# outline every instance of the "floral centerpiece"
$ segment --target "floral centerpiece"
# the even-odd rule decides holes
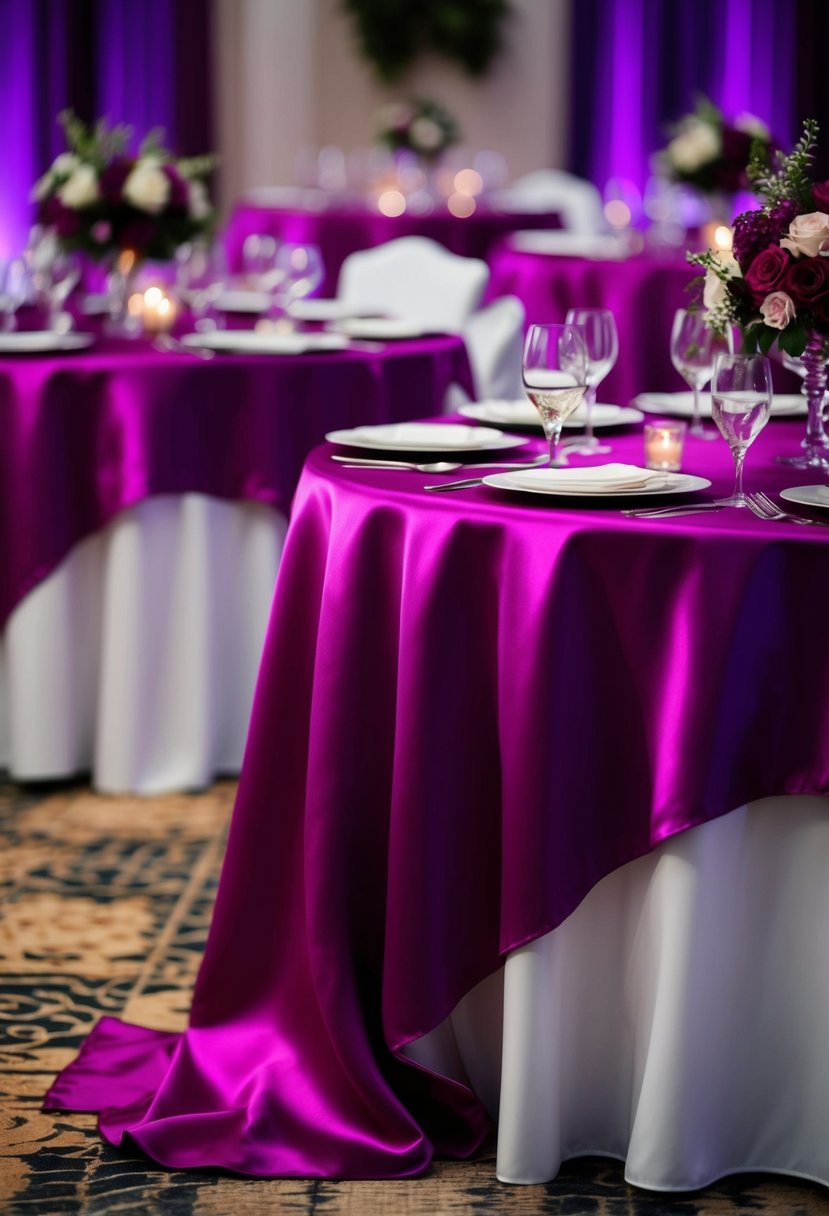
[[[825,435],[821,416],[826,380],[826,359],[829,352],[829,181],[814,184],[810,175],[819,132],[816,121],[807,120],[800,140],[788,157],[778,152],[771,163],[767,146],[755,143],[748,167],[749,183],[763,201],[763,207],[739,215],[734,222],[732,250],[687,254],[690,262],[704,269],[703,300],[710,329],[723,335],[731,325],[740,329],[745,350],[768,353],[773,346],[793,358],[801,358],[806,370],[805,389],[809,405],[805,466],[829,469],[829,441]]]
[[[39,223],[54,231],[63,249],[82,251],[100,261],[128,251],[134,259],[171,259],[179,246],[210,230],[215,218],[204,180],[216,163],[212,156],[176,160],[160,143],[162,132],[155,130],[146,135],[135,157],[127,152],[132,129],[122,125],[111,127],[102,119],[91,129],[69,110],[58,117],[66,135],[68,150],[60,154],[32,190]]]
[[[748,187],[747,166],[753,144],[759,142],[771,149],[770,131],[760,119],[748,113],[740,114],[732,121],[727,121],[718,107],[704,97],[700,97],[693,112],[683,117],[673,128],[671,141],[655,158],[655,166],[672,182],[688,185],[704,195],[732,195]]]
[[[457,123],[448,112],[436,102],[424,99],[414,99],[408,102],[396,102],[382,107],[377,113],[377,140],[393,151],[407,150],[425,160],[435,160],[449,147],[458,141],[460,133]]]

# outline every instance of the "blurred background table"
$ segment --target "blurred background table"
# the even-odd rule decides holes
[[[282,241],[317,244],[323,254],[326,277],[320,295],[335,295],[339,271],[344,259],[354,251],[370,248],[396,238],[415,235],[428,237],[456,254],[486,259],[493,245],[507,233],[520,229],[552,229],[561,226],[558,212],[509,213],[492,210],[482,204],[469,216],[454,216],[444,207],[429,214],[384,215],[363,205],[332,203],[320,209],[274,204],[242,199],[234,207],[227,226],[225,240],[231,270],[242,270],[242,247],[247,236],[259,233],[273,236]]]
[[[455,337],[434,337],[356,350],[292,355],[220,355],[206,363],[190,353],[159,353],[148,342],[99,339],[88,351],[0,357],[0,756],[17,780],[54,778],[89,769],[100,789],[148,792],[204,785],[215,772],[239,770],[260,648],[292,495],[306,454],[330,429],[368,423],[400,421],[440,411],[449,384],[472,385],[463,341]]]

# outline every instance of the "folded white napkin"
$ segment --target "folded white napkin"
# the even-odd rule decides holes
[[[601,260],[607,259],[614,260],[628,257],[628,251],[623,241],[613,234],[589,234],[577,233],[564,230],[521,230],[512,234],[509,241],[513,247],[524,252],[579,257]]]
[[[606,465],[582,468],[552,468],[544,467],[511,474],[509,479],[520,488],[548,491],[558,490],[569,493],[611,493],[636,490],[653,490],[670,486],[672,478],[671,474],[620,463],[611,463]]]
[[[352,433],[353,442],[372,444],[407,445],[425,450],[433,448],[444,450],[476,448],[485,445],[485,441],[499,434],[485,428],[455,424],[402,423],[355,427]]]

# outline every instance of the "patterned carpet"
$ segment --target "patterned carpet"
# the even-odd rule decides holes
[[[0,1211],[6,1216],[78,1214],[132,1216],[253,1216],[260,1213],[318,1213],[322,1216],[393,1216],[410,1213],[530,1213],[611,1216],[675,1213],[693,1214],[754,1213],[793,1216],[829,1214],[829,1193],[815,1186],[755,1175],[732,1178],[695,1195],[654,1195],[627,1187],[620,1164],[592,1158],[572,1162],[547,1186],[505,1187],[495,1182],[492,1151],[469,1163],[437,1163],[426,1177],[400,1183],[246,1180],[211,1172],[168,1173],[136,1154],[110,1148],[99,1139],[92,1115],[41,1114],[40,1102],[55,1073],[72,1059],[82,1038],[103,1012],[164,1029],[182,1028],[207,929],[235,786],[223,781],[201,795],[146,799],[99,797],[80,786],[32,791],[0,783]]]

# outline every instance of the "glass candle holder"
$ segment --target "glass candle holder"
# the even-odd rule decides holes
[[[683,421],[645,423],[644,428],[644,447],[646,468],[665,471],[677,471],[681,470],[683,448],[687,424]]]

